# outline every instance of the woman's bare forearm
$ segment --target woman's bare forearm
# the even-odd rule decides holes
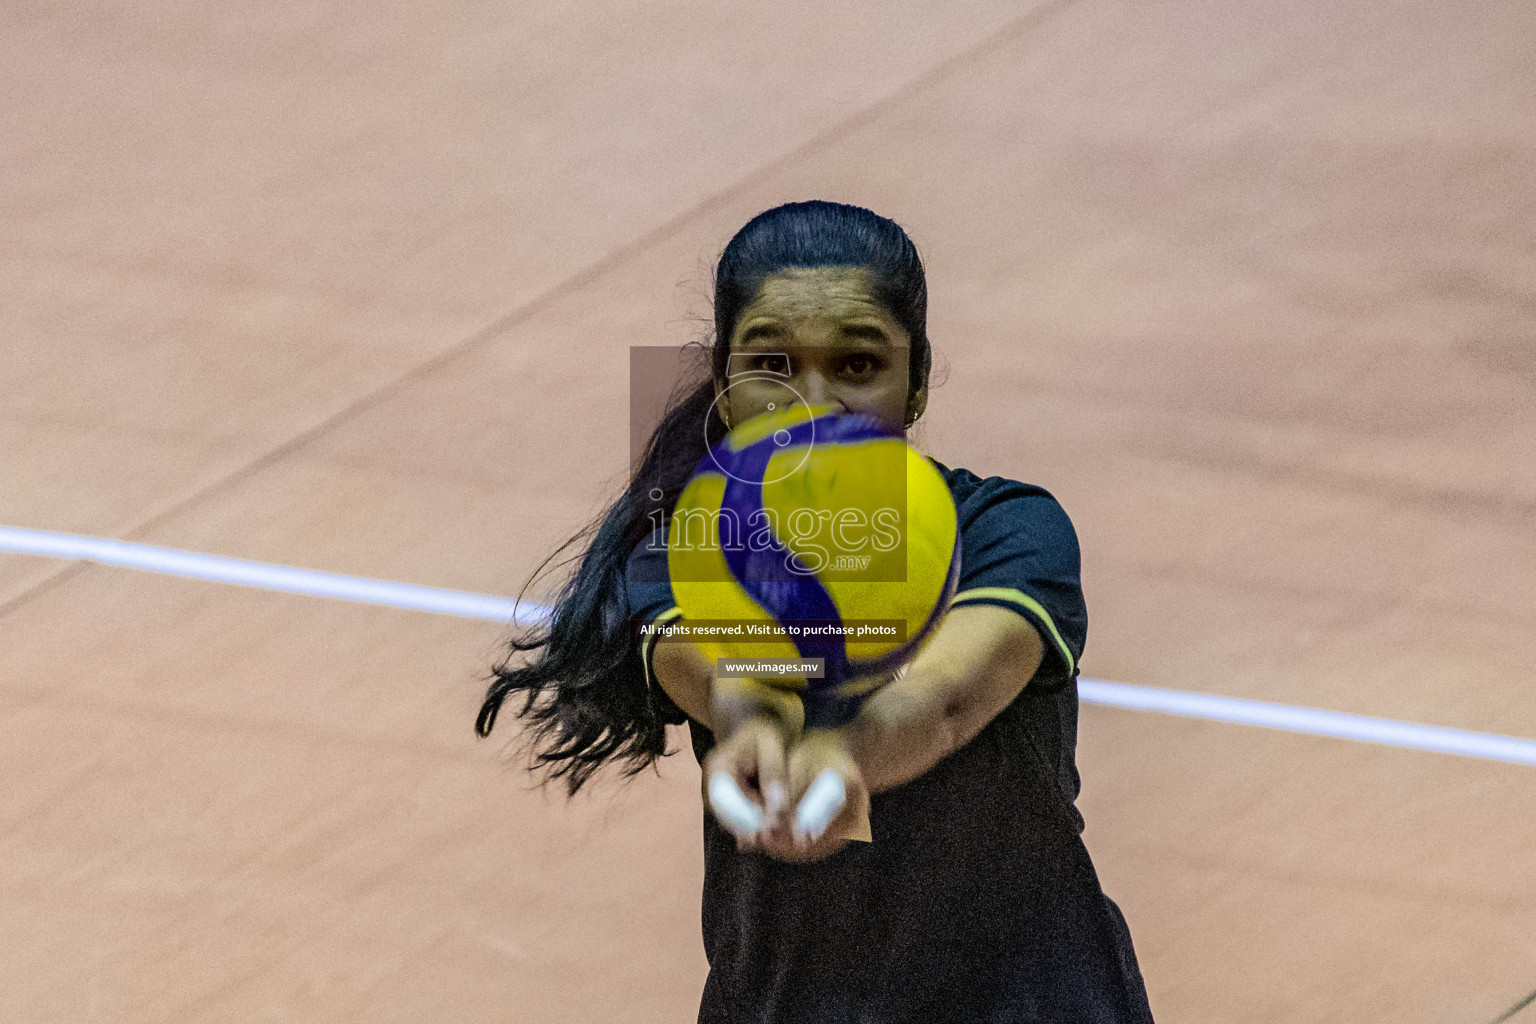
[[[911,781],[967,742],[1016,697],[1040,664],[1045,650],[1035,629],[1014,611],[982,605],[949,610],[933,636],[902,675],[870,696],[855,721],[837,731],[860,768],[871,793],[887,790]],[[788,738],[799,734],[803,725],[803,707],[798,697],[760,684],[716,682],[713,665],[697,646],[682,640],[659,641],[651,662],[657,681],[688,717],[709,728],[721,742],[744,722],[762,714],[775,717]]]
[[[716,680],[714,666],[699,648],[687,640],[663,640],[658,643],[652,658],[652,667],[656,681],[686,715],[711,730],[718,741],[727,738],[744,722],[760,715],[771,715],[788,737],[798,736],[803,723],[803,706],[798,696],[751,680]]]
[[[859,766],[866,786],[872,794],[895,788],[918,777],[957,748],[953,724],[941,710],[925,697],[909,692],[893,691],[893,683],[869,699],[854,722],[840,730],[849,753]]]
[[[844,740],[871,793],[892,789],[918,777],[951,753],[967,743],[1017,696],[1042,662],[1044,648],[1034,627],[1014,611],[984,605],[960,607],[947,613],[936,632],[901,676],[872,694],[854,721],[843,728]]]

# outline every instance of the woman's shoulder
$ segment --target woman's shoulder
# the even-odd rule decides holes
[[[959,510],[962,525],[974,520],[983,513],[1006,505],[1009,513],[1026,518],[1059,522],[1070,530],[1070,521],[1060,503],[1051,492],[1041,486],[998,475],[983,477],[966,468],[952,468],[929,456],[929,460],[940,470]]]

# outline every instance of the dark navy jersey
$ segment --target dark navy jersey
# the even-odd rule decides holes
[[[1047,1021],[1148,1023],[1151,1016],[1124,919],[1102,891],[1082,841],[1083,819],[1076,809],[1077,664],[1084,647],[1087,625],[1075,531],[1059,503],[1042,488],[937,464],[955,498],[962,547],[960,584],[950,606],[990,604],[1013,609],[1031,622],[1044,642],[1045,659],[1016,699],[970,742],[910,783],[871,797],[871,843],[853,842],[823,860],[805,864],[781,862],[757,852],[742,853],[709,812],[704,815],[705,873],[702,929],[710,967],[699,1022],[926,1024]],[[666,553],[642,542],[631,556],[628,589],[630,616],[637,621],[662,621],[679,616],[666,580]],[[709,730],[689,720],[654,682],[651,691],[666,722],[687,725],[700,764],[715,742]],[[652,643],[637,646],[649,682]]]

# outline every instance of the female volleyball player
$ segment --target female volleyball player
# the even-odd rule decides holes
[[[1149,1022],[1151,1017],[1125,919],[1101,889],[1081,837],[1083,822],[1075,807],[1076,672],[1087,630],[1075,533],[1060,505],[1039,487],[939,465],[957,503],[962,553],[960,588],[929,642],[898,678],[872,694],[849,726],[805,731],[792,706],[760,704],[714,692],[711,667],[689,643],[636,641],[630,623],[675,619],[663,552],[645,543],[653,514],[670,510],[697,463],[729,429],[766,409],[767,390],[725,386],[734,361],[760,359],[810,404],[827,403],[904,430],[924,412],[930,363],[924,273],[915,248],[899,226],[862,208],[812,201],[781,206],[753,218],[728,244],[717,265],[711,374],[667,412],[627,493],[581,539],[591,539],[547,629],[517,641],[490,688],[476,727],[485,736],[505,698],[519,693],[540,763],[574,792],[605,762],[618,759],[632,776],[666,753],[664,725],[687,723],[706,779],[730,780],[750,814],[705,817],[704,941],[709,965],[700,1022],[1075,1022]],[[842,809],[830,823],[795,818],[811,781],[830,771],[842,784]],[[867,818],[870,842],[850,842]]]

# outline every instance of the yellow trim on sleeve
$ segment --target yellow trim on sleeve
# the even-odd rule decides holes
[[[647,636],[642,640],[640,652],[646,683],[649,690],[653,685],[651,670],[651,651],[656,638],[653,634]],[[682,616],[681,608],[672,606],[649,621],[651,625],[660,625]]]
[[[1015,589],[998,587],[980,587],[957,593],[948,606],[952,608],[968,601],[983,600],[995,600],[1009,603],[1030,611],[1044,623],[1067,664],[1069,678],[1076,670],[1075,659],[1059,632],[1051,616],[1037,600]]]

